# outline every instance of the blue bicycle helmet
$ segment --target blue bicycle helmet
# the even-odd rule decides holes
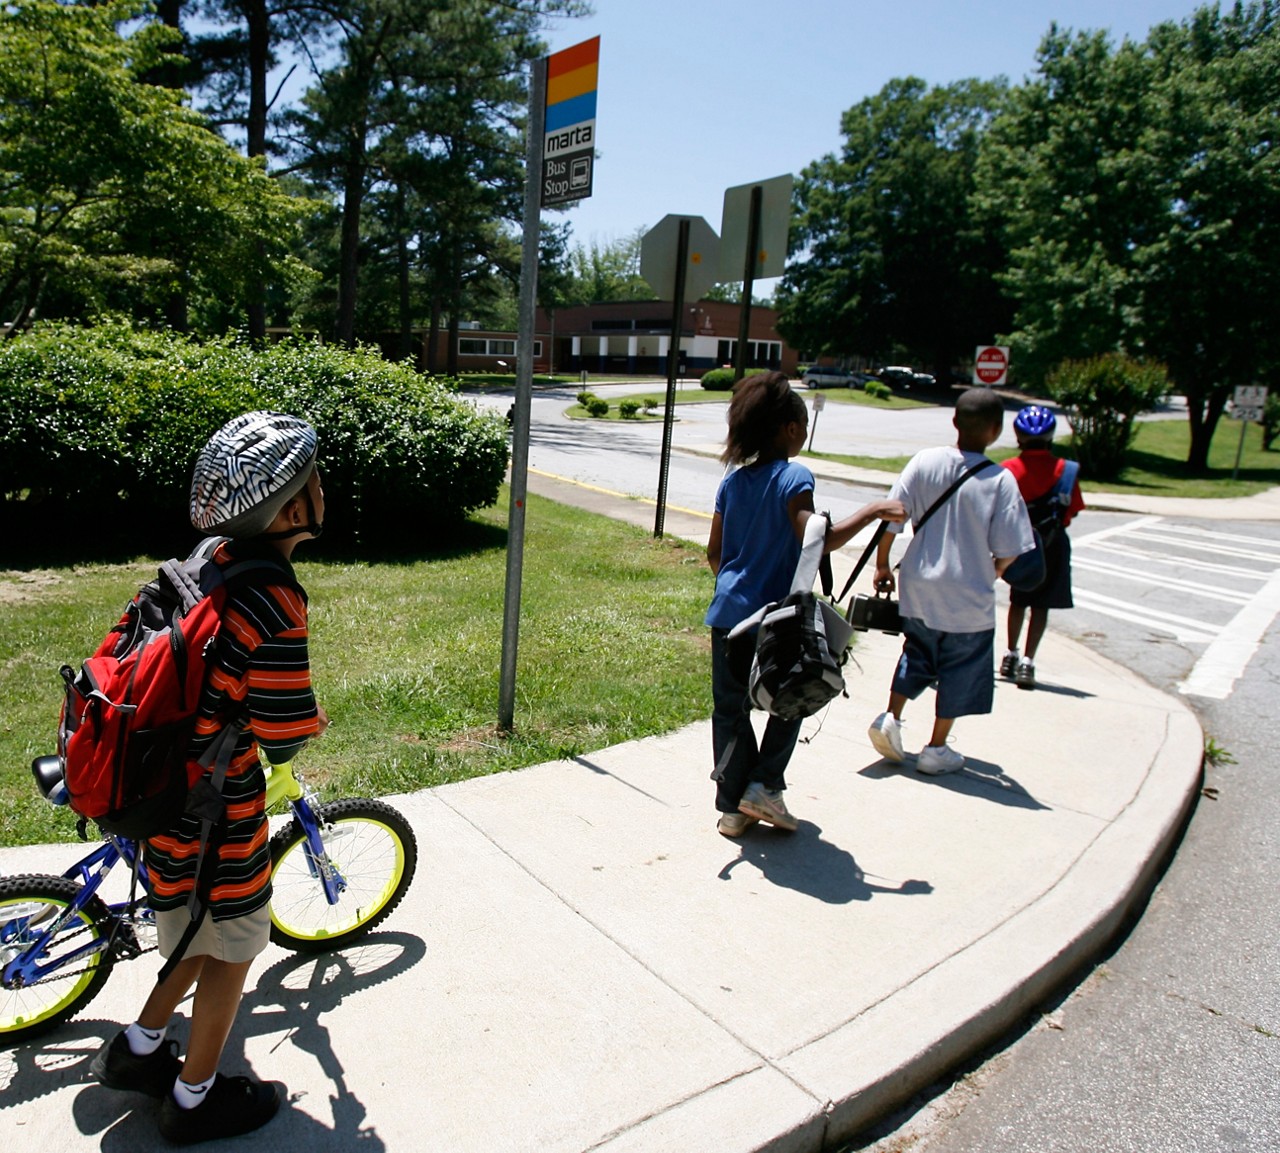
[[[1056,418],[1050,409],[1039,405],[1029,405],[1022,408],[1014,418],[1014,428],[1026,436],[1034,438],[1051,438],[1056,428]]]

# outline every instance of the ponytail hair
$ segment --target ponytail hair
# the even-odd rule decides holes
[[[725,448],[720,457],[722,463],[741,465],[763,455],[768,456],[776,447],[778,434],[788,424],[794,421],[807,422],[807,412],[802,397],[791,389],[788,376],[780,372],[767,372],[747,377],[736,383],[728,411],[728,431]]]

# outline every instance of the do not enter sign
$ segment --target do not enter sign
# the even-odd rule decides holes
[[[1009,348],[1005,346],[977,346],[975,358],[975,375],[977,383],[987,386],[1001,385],[1006,383],[1009,361]]]

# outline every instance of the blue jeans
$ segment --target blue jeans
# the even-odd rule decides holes
[[[713,779],[717,780],[716,810],[728,813],[737,812],[740,801],[749,784],[759,782],[769,791],[785,790],[784,774],[800,732],[802,720],[786,721],[770,715],[762,739],[758,745],[751,719],[747,688],[751,655],[749,649],[732,660],[724,648],[728,629],[712,628],[712,686],[713,700],[712,731],[714,764]]]

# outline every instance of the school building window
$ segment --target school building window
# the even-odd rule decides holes
[[[762,367],[777,368],[781,362],[782,345],[780,341],[749,341],[747,345],[747,366],[752,367]],[[737,340],[718,340],[717,359],[722,364],[730,364],[735,362],[737,344]]]
[[[458,349],[460,355],[489,356],[515,356],[516,341],[507,339],[465,338],[459,338]],[[534,357],[542,356],[542,341],[534,341]]]

